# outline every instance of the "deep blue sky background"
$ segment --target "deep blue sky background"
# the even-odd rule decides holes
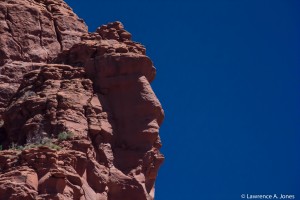
[[[160,133],[164,145],[162,151],[167,157],[160,171],[156,186],[156,200],[239,200],[241,194],[296,194],[296,199],[300,199],[300,44],[300,0],[121,0],[108,1],[100,0],[90,0],[84,1],[66,0],[79,16],[85,20],[91,31],[108,22],[119,20],[123,22],[127,30],[133,34],[133,39],[144,44],[157,69],[157,76],[152,85],[165,110],[166,117]]]

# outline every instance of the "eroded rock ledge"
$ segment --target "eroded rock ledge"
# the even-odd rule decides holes
[[[155,76],[155,69],[152,62],[145,54],[145,49],[142,44],[131,41],[131,34],[125,30],[121,22],[115,22],[99,27],[95,33],[88,33],[85,25],[62,0],[5,0],[0,3],[0,117],[2,123],[0,129],[0,144],[3,149],[0,153],[0,197],[6,199],[60,199],[101,200],[154,200],[154,185],[158,170],[164,158],[159,151],[161,144],[158,132],[164,117],[164,112],[150,85]],[[69,136],[62,139],[62,134]]]

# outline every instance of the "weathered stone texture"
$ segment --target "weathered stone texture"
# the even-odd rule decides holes
[[[125,30],[120,22],[109,23],[98,28],[95,33],[88,33],[85,25],[62,0],[3,0],[0,4],[0,118],[3,122],[0,126],[0,144],[4,150],[0,151],[0,198],[5,199],[65,199],[96,200],[154,200],[154,185],[158,170],[164,158],[159,151],[161,144],[158,132],[164,117],[164,112],[150,85],[155,76],[156,71],[151,60],[145,55],[146,51],[142,44],[131,41],[131,34]],[[61,133],[68,134],[67,138],[62,138]],[[21,145],[25,149],[18,149]]]

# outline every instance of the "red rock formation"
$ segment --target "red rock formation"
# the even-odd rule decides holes
[[[34,62],[45,62],[55,57],[63,49],[68,49],[74,44],[80,41],[80,37],[83,33],[87,32],[87,28],[83,21],[77,18],[77,17],[67,5],[61,0],[2,0],[0,6],[0,27],[1,37],[0,41],[1,47],[0,52],[2,64],[7,59]]]
[[[20,2],[16,0],[7,0],[0,3],[0,28],[1,32],[0,47],[0,115],[5,124],[0,126],[0,142],[4,150],[0,152],[0,199],[65,199],[98,200],[154,200],[154,185],[158,170],[164,158],[159,151],[161,144],[158,132],[164,116],[161,106],[150,85],[155,76],[155,69],[152,62],[145,54],[145,49],[142,45],[131,40],[131,34],[126,31],[120,21],[101,26],[95,33],[88,33],[84,24],[62,0],[28,0]]]
[[[87,32],[87,28],[84,22],[76,16],[68,6],[61,0],[1,0],[0,7],[0,67],[0,81],[5,84],[0,84],[0,117],[9,100],[16,91],[24,73],[29,72],[32,62],[45,63],[49,62],[53,59],[63,50],[68,49],[81,40],[82,34]]]

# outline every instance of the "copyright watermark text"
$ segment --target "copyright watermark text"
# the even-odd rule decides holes
[[[295,195],[285,194],[241,194],[241,199],[283,199],[287,200],[292,199],[296,199]]]

